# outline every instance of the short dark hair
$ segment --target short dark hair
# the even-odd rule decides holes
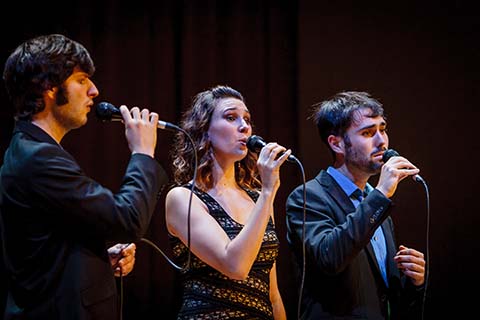
[[[16,48],[6,61],[3,76],[7,92],[16,110],[15,119],[31,120],[33,115],[43,110],[45,106],[42,98],[44,91],[59,86],[73,73],[73,69],[77,66],[91,77],[95,71],[95,68],[92,60],[87,50],[81,44],[62,35],[58,34],[50,34],[37,37],[26,41]]]
[[[370,118],[380,116],[386,119],[386,118],[382,104],[377,100],[371,97],[369,93],[365,92],[349,91],[346,91],[338,93],[329,99],[313,105],[313,112],[311,116],[315,123],[322,141],[330,148],[328,141],[328,137],[331,135],[344,137],[346,131],[351,125],[354,118],[354,114],[361,109],[367,108],[371,110]]]

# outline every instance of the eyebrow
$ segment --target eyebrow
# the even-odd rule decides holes
[[[359,132],[365,130],[367,130],[373,128],[377,126],[377,124],[370,124],[372,125],[368,125],[360,128],[356,131]],[[387,125],[386,121],[382,121],[379,125],[379,127],[385,127]]]
[[[227,108],[223,110],[223,113],[234,110],[234,111],[238,110],[238,107],[227,107]],[[249,114],[250,114],[250,111],[247,109],[245,109],[245,112]]]
[[[75,72],[71,74],[74,75],[76,77],[86,77],[90,78],[90,75],[87,73],[83,71],[77,71],[79,72]]]

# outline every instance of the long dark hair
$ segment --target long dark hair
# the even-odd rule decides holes
[[[197,180],[196,182],[200,189],[207,190],[213,187],[212,165],[213,161],[210,141],[207,134],[214,110],[220,100],[228,98],[233,98],[244,101],[243,96],[236,90],[227,86],[217,86],[199,93],[194,98],[191,107],[182,115],[181,126],[191,137],[196,146],[191,145],[190,141],[186,138],[184,133],[180,132],[176,134],[172,153],[174,177],[175,181],[178,185],[182,185],[190,181],[193,177],[194,146],[196,148],[198,159]],[[248,151],[247,156],[236,163],[235,170],[235,178],[240,187],[251,189],[259,189],[262,185],[258,177],[258,170],[256,165],[257,157],[255,153]]]

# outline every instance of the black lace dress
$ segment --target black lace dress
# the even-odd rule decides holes
[[[270,271],[278,255],[279,243],[271,218],[266,229],[261,247],[258,255],[246,280],[233,280],[206,264],[194,255],[191,255],[191,269],[180,276],[183,289],[182,303],[177,319],[273,319],[272,306],[269,297],[269,291],[270,287],[269,278]],[[236,222],[229,216],[215,199],[205,192],[195,189],[194,193],[207,205],[210,214],[226,232],[230,239],[234,238],[244,226]],[[187,248],[177,237],[170,237],[174,255],[181,265],[185,265],[188,254]],[[256,202],[258,193],[246,190],[249,196]]]

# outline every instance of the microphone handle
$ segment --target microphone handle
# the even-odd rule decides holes
[[[171,131],[183,131],[181,128],[171,123],[165,121],[159,120],[157,124],[157,128],[159,129]],[[110,121],[116,121],[123,122],[123,118],[119,117],[115,116],[117,117],[112,117]]]
[[[164,121],[159,120],[157,126],[157,128],[164,130],[173,131],[183,131],[179,127],[171,123]]]
[[[296,161],[296,163],[301,162],[292,154],[290,154],[287,159],[286,161],[293,162],[295,163]]]
[[[425,183],[425,181],[420,175],[416,174],[417,175],[413,175],[415,176],[413,177],[416,182],[420,182]]]

